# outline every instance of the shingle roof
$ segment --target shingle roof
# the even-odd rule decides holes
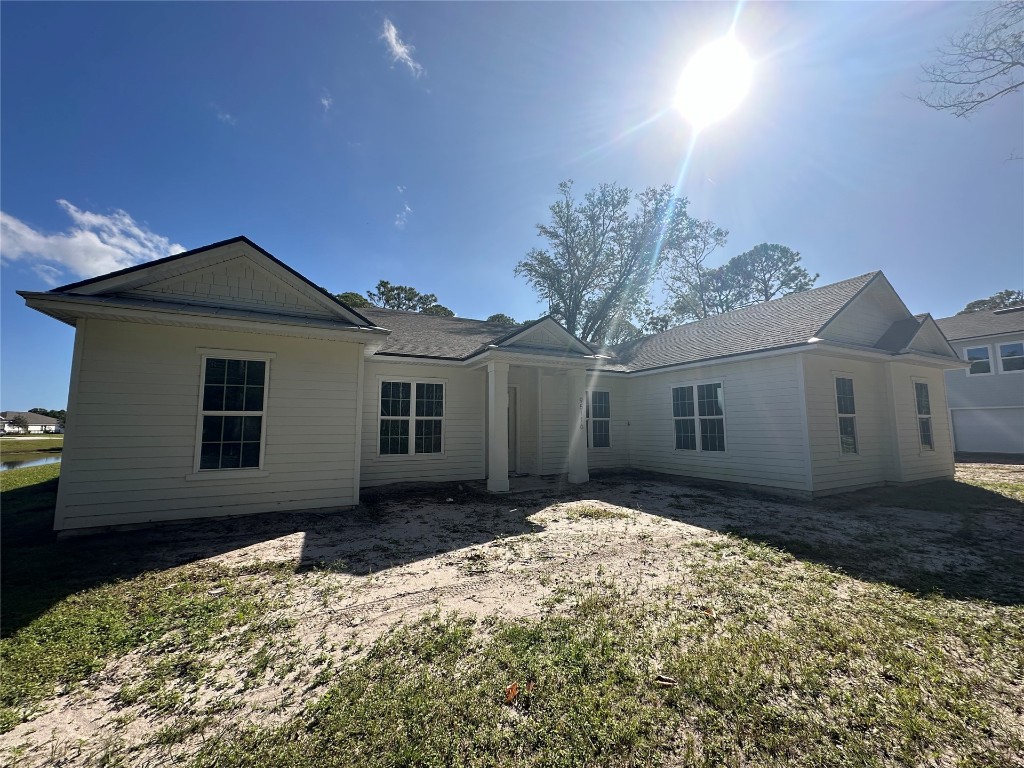
[[[491,322],[454,317],[446,317],[371,307],[363,307],[358,312],[380,327],[393,331],[378,354],[408,355],[450,359],[463,359],[517,330],[522,329],[523,325],[513,327]]]
[[[31,412],[4,411],[0,413],[0,418],[7,420],[13,419],[19,416],[24,417],[30,426],[52,426],[58,424],[58,419],[48,416]]]
[[[893,352],[899,352],[905,349],[917,333],[927,315],[919,315],[894,322],[875,345],[877,348]]]
[[[948,340],[955,340],[1018,332],[1024,332],[1024,306],[999,310],[983,310],[935,320]]]
[[[880,273],[872,272],[861,276],[736,310],[681,326],[612,348],[619,360],[604,367],[610,370],[635,371],[785,347],[806,343],[860,291]]]

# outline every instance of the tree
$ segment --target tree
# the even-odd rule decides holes
[[[763,243],[730,260],[737,277],[748,289],[750,302],[769,301],[779,296],[810,289],[820,275],[812,275],[800,265],[801,254],[783,245]]]
[[[712,306],[709,279],[710,270],[705,264],[713,252],[725,245],[729,232],[708,220],[688,220],[686,237],[673,244],[667,262],[664,289],[670,299],[668,307],[670,314],[681,320],[694,319],[703,319],[712,314],[716,314]]]
[[[507,326],[513,326],[517,324],[515,320],[510,316],[503,313],[495,313],[485,319],[489,322]]]
[[[29,423],[27,419],[24,415],[19,414],[14,416],[9,421],[9,425],[27,433],[29,427]]]
[[[355,292],[343,292],[345,293],[334,294],[335,298],[336,298],[348,306],[354,309],[371,306],[369,300],[360,294]]]
[[[999,292],[987,298],[973,301],[967,304],[964,309],[956,314],[960,315],[966,314],[977,311],[1000,309],[1024,305],[1024,292],[1018,290],[1008,289]]]
[[[936,63],[924,67],[924,81],[932,85],[931,91],[919,99],[926,105],[940,111],[948,111],[957,117],[968,117],[985,104],[999,97],[1019,90],[1024,84],[1024,1],[1014,0],[997,4],[978,13],[970,27],[960,35],[949,40],[947,46],[939,50]]]
[[[436,303],[430,306],[429,306],[422,310],[422,314],[448,317],[452,317],[456,315],[452,310],[442,305]]]
[[[578,202],[573,195],[573,182],[569,180],[559,184],[560,198],[550,206],[551,222],[537,225],[538,235],[547,240],[547,249],[533,249],[516,266],[515,275],[525,277],[541,298],[548,302],[550,312],[572,333],[585,341],[597,344],[640,333],[632,321],[638,318],[650,285],[670,249],[679,247],[687,232],[686,199],[676,199],[672,187],[650,188],[636,195],[629,189],[613,183],[602,184]]]

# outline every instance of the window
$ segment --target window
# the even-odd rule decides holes
[[[444,406],[444,384],[435,382],[381,381],[380,401],[379,454],[384,455],[423,454],[442,454],[442,441]]]
[[[1024,343],[1020,342],[1014,342],[999,345],[1000,367],[1002,372],[1011,372],[1024,370]]]
[[[675,449],[680,450],[696,450],[708,452],[722,452],[726,451],[724,400],[723,386],[721,382],[676,387],[672,388],[672,402],[675,439]]]
[[[979,375],[992,373],[990,357],[990,351],[987,345],[982,347],[973,347],[965,349],[965,358],[970,364],[968,371],[968,375]]]
[[[263,418],[265,409],[267,361],[205,357],[204,361],[201,418],[201,439],[198,470],[243,469],[260,467],[262,458]]]
[[[856,413],[854,393],[854,384],[852,378],[836,377],[835,382],[838,422],[841,454],[858,454],[856,422]]]
[[[914,384],[917,415],[918,419],[920,444],[922,448],[934,450],[928,383],[915,381]]]
[[[592,391],[588,393],[586,414],[588,425],[588,431],[589,447],[598,448],[610,448],[610,393],[606,391]]]

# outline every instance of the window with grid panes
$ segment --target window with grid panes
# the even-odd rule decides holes
[[[858,453],[856,421],[856,413],[853,378],[836,377],[835,382],[838,423],[841,453],[853,455]]]
[[[588,434],[590,441],[590,447],[597,448],[610,448],[610,393],[606,391],[590,391],[587,406]]]
[[[443,448],[444,384],[431,382],[381,381],[379,449],[380,455],[428,454],[441,453]]]
[[[199,470],[256,468],[260,466],[266,387],[267,362],[263,360],[245,360],[207,357],[204,364]]]

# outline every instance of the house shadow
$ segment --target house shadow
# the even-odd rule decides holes
[[[774,497],[730,487],[679,482],[679,478],[656,477],[679,488],[666,506],[645,510],[672,520],[775,547],[802,561],[815,563],[865,581],[888,584],[920,596],[941,595],[953,599],[982,600],[1001,605],[1024,605],[1024,503],[975,485],[948,480],[914,486],[871,489],[811,500]],[[620,491],[622,478],[600,480],[609,491],[596,497],[612,503],[623,503]]]

